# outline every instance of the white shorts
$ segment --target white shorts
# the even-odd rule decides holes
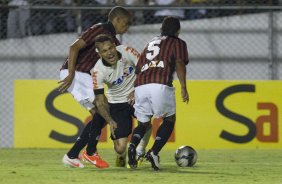
[[[71,85],[67,90],[70,92],[75,99],[75,100],[79,102],[79,104],[86,108],[87,110],[91,110],[94,106],[93,102],[95,98],[93,88],[93,81],[91,75],[89,74],[77,71],[75,71],[75,76]],[[66,69],[60,71],[60,80],[63,80],[67,75],[68,77],[68,70]]]
[[[135,114],[137,118],[137,120],[144,123],[150,121],[151,117],[153,116],[156,118],[163,117],[167,117],[175,114],[176,112],[175,92],[175,88],[171,87],[161,84],[151,83],[153,84],[148,84],[139,86],[135,88],[135,102],[134,106],[135,110]]]

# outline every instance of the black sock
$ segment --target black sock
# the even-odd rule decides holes
[[[140,123],[138,123],[138,125],[134,130],[132,134],[131,141],[130,140],[130,145],[135,146],[133,147],[137,147],[144,135],[146,131],[146,126],[145,126]]]
[[[159,155],[158,154],[163,147],[165,145],[169,138],[174,128],[175,121],[170,121],[164,120],[160,127],[158,129],[156,136],[156,138],[151,150],[152,150],[155,155]]]
[[[90,135],[88,143],[86,150],[87,154],[89,155],[93,155],[97,150],[97,146],[100,136],[102,128],[106,125],[106,122],[102,116],[101,116],[97,113],[95,113],[93,117],[92,124],[91,128]]]
[[[89,134],[91,129],[92,119],[86,126],[83,130],[82,133],[77,139],[73,146],[69,151],[67,154],[69,158],[78,158],[78,156],[81,150],[85,147],[88,142],[89,138]]]

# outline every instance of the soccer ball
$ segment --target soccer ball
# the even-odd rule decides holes
[[[197,153],[192,147],[188,146],[182,146],[178,148],[175,153],[175,162],[176,162],[178,166],[183,167],[191,167],[196,163],[197,159]]]

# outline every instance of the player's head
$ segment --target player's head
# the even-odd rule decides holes
[[[161,34],[164,36],[174,36],[178,37],[180,30],[180,22],[178,18],[169,16],[167,17],[165,17],[162,23],[161,30]]]
[[[110,65],[114,65],[119,59],[118,59],[119,57],[116,48],[116,46],[111,36],[105,34],[101,34],[95,37],[95,43],[96,51],[103,60],[104,61],[108,64]]]
[[[124,8],[120,6],[116,6],[112,8],[108,15],[108,21],[110,21],[113,25],[115,29],[117,34],[121,34],[126,33],[131,23],[131,15],[129,11]]]

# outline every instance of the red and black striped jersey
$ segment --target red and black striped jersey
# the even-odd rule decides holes
[[[156,83],[163,84],[168,86],[172,86],[173,77],[173,73],[175,72],[176,63],[175,62],[180,60],[187,65],[189,61],[188,58],[188,52],[186,42],[181,39],[176,37],[166,36],[157,36],[147,44],[140,57],[137,64],[136,73],[137,77],[135,83],[135,87],[145,84],[152,83]]]
[[[94,66],[99,59],[100,58],[98,54],[95,50],[95,42],[94,40],[97,35],[102,34],[107,34],[112,36],[116,44],[116,45],[120,45],[120,43],[118,39],[116,37],[115,27],[109,22],[107,23],[102,23],[96,24],[89,28],[84,32],[83,31],[82,35],[78,38],[84,40],[86,43],[86,47],[80,50],[78,54],[76,65],[76,71],[84,72],[86,73],[90,73],[90,71]],[[67,69],[68,67],[68,61],[69,59],[67,58],[63,65],[61,69]]]

